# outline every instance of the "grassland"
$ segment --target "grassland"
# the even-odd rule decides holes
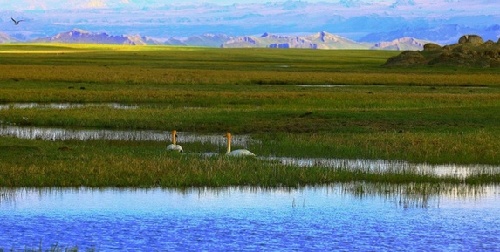
[[[137,105],[137,109],[123,110],[106,107],[86,106],[68,109],[14,108],[0,109],[0,124],[45,127],[169,130],[174,129],[186,132],[248,134],[264,143],[246,146],[260,156],[388,159],[415,162],[500,165],[500,72],[489,69],[450,67],[387,68],[381,66],[388,58],[398,53],[387,51],[341,51],[201,48],[151,46],[51,45],[0,45],[0,104],[25,103],[114,103]],[[409,181],[439,181],[439,179],[407,174],[364,174],[320,168],[296,169],[258,160],[217,158],[201,158],[191,155],[173,155],[164,151],[165,142],[86,141],[58,141],[26,140],[0,136],[0,186],[163,186],[168,187],[246,185],[268,186],[310,184],[357,180],[402,182]],[[181,143],[187,152],[211,152],[218,147],[196,143]],[[472,177],[468,183],[500,182],[498,175]]]

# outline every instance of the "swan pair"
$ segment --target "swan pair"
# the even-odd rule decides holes
[[[231,156],[241,157],[246,156],[256,156],[255,154],[245,149],[240,149],[232,151],[231,150],[231,141],[232,137],[231,133],[227,132],[224,136],[227,140],[227,148],[226,155]],[[171,131],[172,137],[172,144],[171,144],[167,146],[167,150],[171,151],[182,152],[183,152],[182,146],[176,144],[176,139],[177,133],[176,135],[176,130]]]

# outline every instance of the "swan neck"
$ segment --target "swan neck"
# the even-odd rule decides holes
[[[227,135],[227,152],[225,153],[230,153],[231,151],[231,135]]]
[[[172,142],[175,146],[176,144],[176,131],[172,131]]]

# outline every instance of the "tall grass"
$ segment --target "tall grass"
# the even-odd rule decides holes
[[[166,152],[162,144],[151,142],[97,141],[78,141],[50,142],[34,140],[7,139],[7,144],[0,145],[1,152],[0,157],[0,186],[9,187],[81,187],[102,187],[106,186],[117,187],[188,187],[197,186],[224,187],[228,186],[295,187],[309,185],[321,185],[336,182],[364,181],[371,182],[398,183],[420,182],[435,183],[486,183],[499,182],[500,175],[481,175],[470,177],[465,181],[455,177],[439,177],[415,173],[394,171],[377,173],[355,170],[316,167],[307,169],[282,165],[281,163],[251,158],[230,158],[224,155],[206,157],[195,154],[182,154]]]
[[[276,156],[308,157],[321,158],[344,158],[353,159],[360,158],[394,160],[404,160],[416,163],[423,163],[444,164],[448,163],[465,164],[491,164],[496,165],[500,163],[500,157],[498,153],[500,146],[499,134],[492,134],[485,131],[479,130],[466,133],[452,133],[448,132],[436,133],[413,133],[397,132],[375,133],[341,133],[337,134],[327,133],[301,134],[291,134],[263,135],[261,140],[266,144],[252,146],[255,151]]]
[[[407,68],[385,68],[380,65],[398,52],[380,51],[343,51],[199,48],[191,47],[131,47],[127,46],[17,44],[0,46],[0,103],[117,103],[137,105],[135,109],[121,110],[103,106],[85,106],[67,109],[29,108],[0,108],[0,125],[16,125],[49,127],[168,130],[204,133],[232,132],[236,134],[248,133],[265,144],[249,146],[256,154],[298,157],[362,158],[372,159],[405,160],[413,162],[499,164],[500,137],[500,74],[497,70],[429,67]],[[199,185],[222,186],[234,185],[277,186],[359,180],[404,182],[413,180],[441,181],[441,179],[410,175],[365,174],[347,171],[291,168],[259,160],[215,158],[207,159],[192,155],[178,156],[165,153],[163,143],[151,142],[61,142],[27,141],[0,137],[1,185],[10,186],[170,186],[179,187]],[[185,149],[202,153],[213,146],[187,143]],[[476,177],[478,181],[496,181],[498,177]]]

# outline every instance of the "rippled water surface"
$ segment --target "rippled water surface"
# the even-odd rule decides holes
[[[146,189],[90,189],[86,188],[70,189],[0,189],[0,249],[50,248],[53,244],[63,247],[77,247],[82,251],[91,248],[101,251],[309,251],[341,250],[352,251],[410,250],[415,251],[500,251],[500,188],[495,186],[483,187],[458,187],[424,195],[410,193],[410,189],[403,186],[380,187],[363,184],[350,184],[313,188],[291,189],[231,188],[216,189],[202,188],[184,190]],[[365,188],[360,193],[359,186]]]

